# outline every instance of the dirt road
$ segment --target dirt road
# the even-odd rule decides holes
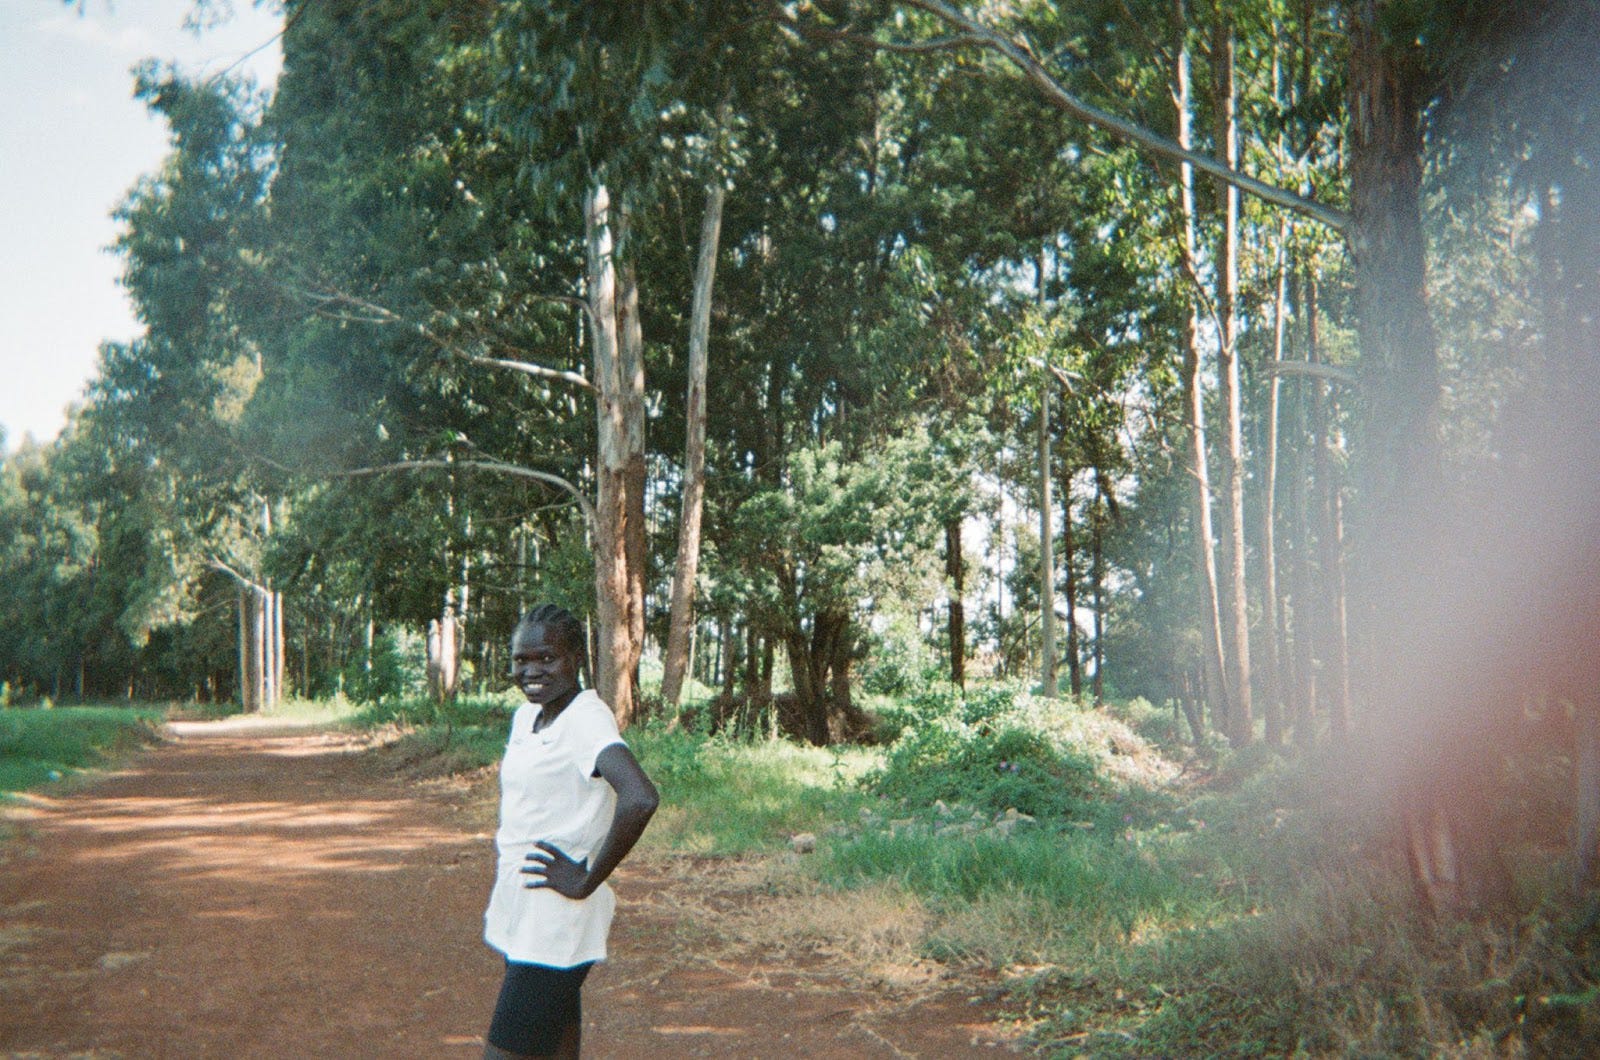
[[[498,984],[500,960],[478,940],[493,856],[482,785],[406,780],[345,733],[257,728],[236,723],[181,723],[171,739],[114,773],[70,793],[32,798],[9,810],[0,849],[0,1055],[15,1057],[477,1057]],[[633,858],[614,881],[620,900],[610,962],[597,968],[585,990],[585,1055],[592,1058],[993,1056],[1007,1047],[983,994],[951,985],[907,991],[862,989],[847,967],[721,944],[710,954],[695,911],[759,898],[711,894],[717,874],[680,858]]]

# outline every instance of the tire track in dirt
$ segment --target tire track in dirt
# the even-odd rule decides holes
[[[12,834],[0,843],[0,1054],[14,1057],[476,1057],[498,985],[501,962],[479,939],[493,856],[484,791],[459,782],[406,780],[351,734],[222,723],[177,724],[174,737],[117,772],[70,792],[29,798],[5,812]],[[845,970],[780,954],[706,952],[692,914],[710,884],[688,860],[635,858],[614,879],[620,902],[610,962],[597,968],[585,993],[585,1055],[592,1058],[793,1057],[830,1058],[995,1055],[1006,1039],[989,1010],[959,990],[873,991],[855,987]]]

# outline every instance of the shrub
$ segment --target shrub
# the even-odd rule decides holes
[[[860,686],[869,694],[904,696],[921,686],[937,681],[942,670],[941,659],[930,647],[913,619],[901,615],[876,637],[859,672]]]
[[[1084,802],[1100,791],[1093,760],[1087,756],[1058,748],[1038,732],[1010,724],[992,731],[943,719],[926,724],[902,737],[889,751],[883,766],[864,780],[870,790],[916,807],[931,807],[936,801],[957,802],[995,813],[1011,808],[1035,817],[1061,819],[1074,815]]]

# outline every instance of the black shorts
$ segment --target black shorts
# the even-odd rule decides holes
[[[593,964],[561,969],[509,961],[487,1037],[489,1043],[504,1051],[531,1056],[547,1056],[555,1053],[565,1032],[573,1025],[581,1022],[580,989]]]

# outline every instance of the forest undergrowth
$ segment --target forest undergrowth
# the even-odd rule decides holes
[[[1417,911],[1386,804],[1339,756],[1189,746],[1175,714],[1140,702],[1094,709],[1004,685],[960,691],[936,686],[874,705],[881,745],[827,749],[647,720],[627,738],[663,791],[664,803],[641,848],[651,856],[721,864],[720,885],[753,899],[707,918],[700,930],[727,942],[840,960],[868,986],[978,978],[1001,984],[1005,1004],[1033,1047],[1057,1056],[1574,1056],[1600,1040],[1600,904],[1571,898],[1552,844],[1509,852],[1511,890],[1499,906],[1472,917],[1438,922]],[[417,770],[480,768],[495,759],[512,703],[486,699],[440,708],[398,704],[366,712],[364,723],[399,726],[390,753]],[[1562,803],[1560,770],[1511,778],[1502,813],[1548,812]]]

